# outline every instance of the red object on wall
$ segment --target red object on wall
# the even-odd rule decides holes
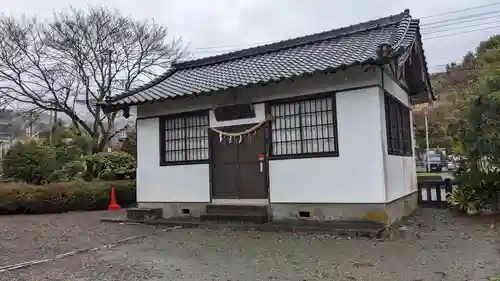
[[[116,199],[115,189],[113,186],[111,189],[111,200],[110,204],[108,208],[108,210],[117,210],[121,209],[120,205],[117,204]]]

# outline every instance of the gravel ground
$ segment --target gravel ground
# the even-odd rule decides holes
[[[123,212],[113,212],[102,211],[96,212],[71,213],[50,215],[22,215],[0,216],[0,267],[21,262],[45,258],[51,258],[58,254],[60,254],[74,250],[89,247],[94,247],[131,236],[147,233],[153,231],[152,227],[141,225],[132,225],[102,224],[99,219],[105,216],[121,215]]]
[[[5,274],[0,274],[0,280],[60,280],[75,281],[98,280],[232,280],[299,280],[335,280],[344,281],[361,280],[380,281],[385,280],[432,281],[436,280],[473,281],[485,280],[499,270],[499,260],[496,228],[491,226],[491,219],[458,218],[443,210],[425,209],[396,232],[393,238],[383,241],[316,235],[220,230],[182,229],[156,234],[144,239],[105,250],[66,258],[47,265],[39,265]],[[119,225],[109,226],[115,230],[127,230],[129,226]]]

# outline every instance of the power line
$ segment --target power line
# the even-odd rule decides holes
[[[465,67],[461,67],[459,62],[456,62],[456,68],[449,68],[449,70],[448,71],[438,70],[438,68],[445,68],[448,66],[450,66],[450,64],[436,65],[432,66],[428,66],[429,69],[432,68],[436,69],[436,72],[433,73],[448,73],[452,74],[454,73],[465,72],[483,70],[480,68],[475,68]]]
[[[264,44],[274,43],[279,41],[266,41],[262,42],[258,42],[246,44],[242,44],[226,45],[206,47],[200,48],[196,48],[194,53],[212,53],[220,51],[231,51],[232,49],[227,50],[228,48],[247,47],[253,47]],[[423,36],[430,34],[437,33],[446,32],[455,30],[479,26],[492,23],[496,23],[500,21],[496,21],[492,22],[489,22],[471,25],[463,26],[454,29],[440,30],[434,30],[427,32],[422,32]],[[458,23],[449,24],[437,25],[439,26],[428,27],[428,29],[432,28],[433,29],[453,25]],[[480,20],[481,19],[476,19],[474,20],[464,21],[460,23],[462,24],[472,22]],[[494,18],[498,16],[491,16],[482,19]],[[485,29],[477,29],[472,31],[480,31]],[[428,37],[427,39],[432,39],[436,37]],[[487,29],[494,28],[494,27],[485,28]],[[495,12],[500,14],[500,11]],[[467,31],[466,33],[471,33]],[[439,36],[435,38],[440,38]],[[457,33],[452,33],[455,34]]]
[[[475,68],[465,67],[461,67],[461,63],[457,62],[455,62],[456,66],[456,68],[450,68],[449,71],[451,73],[455,72],[466,71],[480,70],[483,68]],[[451,65],[449,64],[444,64],[440,65],[428,66],[428,68],[443,68]]]
[[[419,25],[423,29],[427,28],[428,29],[432,28],[432,29],[451,25],[456,24],[455,21],[466,20],[458,23],[465,23],[492,18],[499,14],[500,14],[500,10],[499,10],[482,13],[475,14],[448,19],[438,21],[424,24]],[[278,42],[276,39],[272,41],[266,41],[243,44],[226,45],[205,47],[195,48],[195,50],[210,50],[226,48],[245,47],[251,45],[257,45],[268,44]],[[423,17],[420,17],[420,19],[428,18],[461,12],[471,10],[487,7],[495,5],[500,5],[500,2],[472,7],[465,9],[453,11],[441,14],[437,14]],[[446,23],[441,25],[433,26],[440,23]],[[479,18],[476,17],[484,17],[478,19]],[[490,16],[486,17],[483,16]]]
[[[500,14],[500,10],[492,11],[447,19],[420,25],[424,31],[430,29],[433,31],[423,32],[423,36],[430,34],[446,32],[454,30],[480,26],[490,23],[497,23],[498,21],[477,24],[459,27],[455,29],[439,30],[433,30],[442,27],[479,21],[496,17]],[[209,55],[222,52],[234,51],[234,48],[247,48],[256,47],[260,45],[279,42],[277,39],[272,41],[267,41],[250,43],[204,47],[196,48],[193,53],[196,54],[205,54]],[[500,5],[500,1],[495,3],[487,4],[449,12],[421,17],[420,19],[430,18],[440,16],[451,14],[493,6]],[[447,37],[461,34],[470,33],[495,28],[499,26],[493,26],[484,28],[466,31],[458,33],[454,33],[424,38],[426,40]]]
[[[444,35],[439,36],[429,37],[425,38],[425,40],[429,40],[434,39],[446,37],[457,35],[468,34],[468,33],[472,33],[485,30],[496,28],[500,28],[500,25],[496,25],[498,26],[493,26],[484,28],[471,30],[467,31],[458,32],[456,33],[452,33]]]
[[[459,64],[459,62],[464,60],[467,55],[468,57],[468,53],[465,53],[461,55],[457,57],[458,56],[452,56],[440,57],[433,60],[436,61],[440,61],[437,63],[432,65],[428,64],[427,67],[430,68],[435,68],[444,67],[448,64],[453,63],[453,62]],[[473,55],[474,55],[472,51],[468,51]],[[443,63],[442,61],[447,61]]]
[[[475,6],[463,9],[451,11],[443,13],[428,15],[429,16],[420,17],[420,19],[432,18],[433,17],[442,16],[457,13],[463,12],[471,10],[474,10],[482,8],[489,7],[497,5],[500,5],[500,2],[496,2],[492,3],[478,6]]]
[[[454,22],[459,20],[468,19],[484,16],[492,15],[496,15],[500,14],[500,10],[495,10],[497,11],[492,11],[481,13],[464,16],[448,19],[446,19],[429,23],[419,25],[421,26],[419,27],[426,27],[430,25],[432,25],[449,22]]]
[[[430,34],[446,32],[458,30],[466,28],[482,26],[482,25],[496,23],[500,23],[500,21],[491,21],[493,22],[489,22],[477,24],[464,26],[456,28],[450,29],[440,30],[436,31],[428,32],[425,34],[422,35],[426,35]]]
[[[458,35],[466,34],[468,33],[472,33],[485,30],[496,28],[500,28],[500,24],[499,26],[494,26],[483,28],[471,30],[460,32],[453,33],[436,36],[425,38],[425,40],[429,40],[447,37]],[[447,64],[441,64],[437,65],[428,65],[428,68],[441,68],[446,67]],[[471,69],[459,69],[462,71],[469,70],[473,70]],[[453,58],[447,58],[451,60]],[[457,69],[452,70],[455,71],[457,71]],[[438,33],[436,32],[431,32],[434,33]],[[430,34],[432,33],[427,33]],[[438,71],[441,72],[443,71]]]
[[[445,67],[451,63],[447,63],[449,64],[440,64],[432,65],[428,65],[428,68],[438,68]],[[458,64],[460,63],[456,62],[454,62]],[[471,70],[473,69],[469,69],[467,70]]]
[[[481,31],[495,28],[499,28],[500,26],[489,26],[491,27],[487,27],[478,29],[468,30],[460,32],[452,33],[429,37],[424,37],[424,41],[440,38],[453,36],[456,35],[467,34]],[[441,30],[429,32],[421,35],[423,36],[427,36],[425,35],[432,34],[452,31],[454,30],[467,28],[479,26],[486,24],[485,22],[484,24],[480,24],[472,25],[465,26],[454,29]],[[207,54],[214,53],[220,51],[230,51],[232,50],[214,49],[212,50],[204,50],[196,52],[194,53],[200,53]],[[247,45],[231,45],[234,46],[249,46]],[[231,46],[221,46],[221,48],[226,48]],[[489,23],[496,23],[500,22],[500,21],[496,21],[492,22]],[[259,43],[255,43],[253,44],[257,44]]]
[[[442,58],[438,58],[435,60],[446,61],[447,61],[447,63],[451,62],[452,62],[452,61],[457,59],[457,57],[440,57]],[[429,65],[427,66],[430,67],[441,67],[446,65],[446,62],[445,64],[443,64],[439,63],[441,64]],[[467,55],[463,55],[460,59],[464,60],[462,59]]]
[[[453,22],[451,23],[443,24],[436,26],[425,27],[421,28],[421,32],[422,30],[426,30],[433,29],[443,27],[454,25],[468,23],[483,20],[494,18],[498,18],[498,15],[492,15],[494,16],[484,17],[485,18],[471,19],[466,21],[460,22]]]

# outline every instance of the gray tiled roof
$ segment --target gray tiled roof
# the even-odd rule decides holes
[[[403,52],[411,46],[415,40],[420,40],[419,21],[411,18],[408,9],[403,13],[351,26],[257,47],[211,57],[174,64],[170,70],[148,84],[136,89],[114,97],[107,101],[107,106],[131,105],[170,99],[188,95],[207,93],[238,87],[245,87],[257,84],[266,84],[270,82],[277,82],[285,79],[314,73],[320,71],[327,72],[334,71],[339,68],[362,64],[379,62],[380,58],[377,52],[384,43],[390,45],[397,55]]]

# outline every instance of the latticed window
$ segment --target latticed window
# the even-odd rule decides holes
[[[164,142],[162,159],[164,163],[175,162],[187,162],[205,160],[209,159],[209,145],[208,132],[209,120],[208,115],[204,114],[194,115],[166,118],[163,119]]]
[[[270,106],[271,115],[275,117],[271,123],[271,135],[272,141],[271,150],[271,154],[275,156],[286,155],[303,155],[305,156],[315,154],[338,154],[336,119],[335,108],[335,98],[332,96],[314,99],[275,104]]]
[[[385,95],[385,107],[386,123],[387,139],[388,153],[392,155],[410,156],[413,155],[413,151],[411,134],[410,110],[398,100],[390,95]]]

